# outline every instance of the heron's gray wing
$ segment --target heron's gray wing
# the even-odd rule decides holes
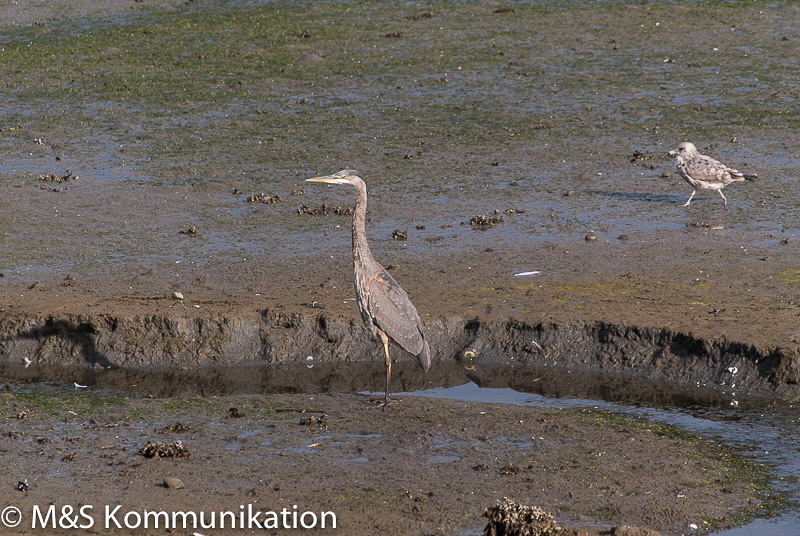
[[[367,280],[366,307],[375,324],[400,346],[407,351],[418,356],[423,352],[427,344],[424,339],[421,320],[415,308],[406,293],[392,277],[389,273],[381,268],[376,277]]]
[[[726,184],[733,180],[731,171],[738,173],[738,171],[729,168],[715,159],[705,155],[699,155],[686,161],[687,172],[696,180],[712,183],[722,183]]]

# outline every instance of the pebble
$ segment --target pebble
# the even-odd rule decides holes
[[[172,295],[172,298],[178,300],[182,300],[184,299],[184,295],[180,292],[176,291],[174,291]]]
[[[172,489],[185,489],[185,485],[180,479],[172,477],[166,477],[163,482],[165,487]]]
[[[595,241],[599,238],[598,237],[594,232],[590,232],[586,234],[585,239],[587,242],[590,241]]]

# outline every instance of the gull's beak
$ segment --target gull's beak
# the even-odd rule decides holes
[[[673,156],[673,157],[677,155],[677,151],[675,150],[673,150],[668,152],[669,156]]]
[[[328,176],[324,176],[306,179],[305,182],[321,182],[333,184],[347,184],[347,179],[337,175],[330,175]]]

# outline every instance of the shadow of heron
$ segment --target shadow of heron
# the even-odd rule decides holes
[[[22,339],[32,339],[40,343],[40,351],[48,339],[55,339],[56,343],[66,346],[63,351],[73,353],[77,347],[85,363],[92,366],[98,365],[105,369],[116,369],[120,368],[109,360],[97,347],[97,341],[99,337],[99,332],[96,326],[90,322],[77,323],[62,319],[48,318],[42,326],[37,326],[19,334],[17,338]]]

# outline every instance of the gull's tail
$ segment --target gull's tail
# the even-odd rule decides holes
[[[758,181],[758,175],[754,173],[750,174],[741,172],[735,169],[729,168],[727,170],[731,177],[731,182],[740,181],[746,181],[744,180],[753,181]]]

